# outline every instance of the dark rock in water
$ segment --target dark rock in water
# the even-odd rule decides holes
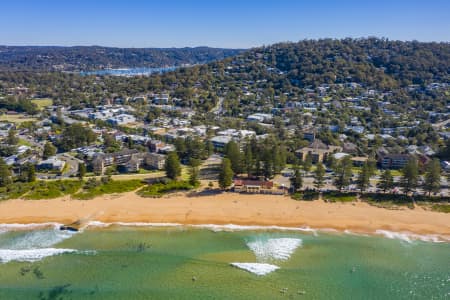
[[[79,231],[78,228],[73,227],[71,226],[61,225],[60,228],[60,230],[70,231],[74,232],[78,232]]]

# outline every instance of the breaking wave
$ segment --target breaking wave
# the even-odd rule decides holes
[[[23,249],[19,250],[15,249],[0,249],[0,263],[7,263],[11,261],[28,262],[34,262],[50,256],[59,255],[65,253],[73,253],[78,251],[74,249],[47,248],[42,248],[40,249]]]
[[[14,231],[23,230],[44,229],[45,228],[59,228],[62,224],[54,222],[48,222],[44,223],[34,223],[22,224],[18,223],[4,224],[0,224],[0,232]]]
[[[53,229],[49,229],[37,230],[22,232],[16,234],[0,243],[0,249],[24,250],[27,249],[48,248],[65,240],[70,238],[77,233],[66,231],[62,231],[57,228]]]
[[[251,251],[252,250],[259,261],[265,261],[273,259],[280,260],[285,260],[289,259],[296,249],[302,245],[302,240],[297,238],[270,238],[268,239],[259,239],[252,241],[247,242],[247,245]]]
[[[201,224],[199,225],[189,225],[192,227],[212,230],[217,232],[222,231],[234,231],[257,230],[266,230],[289,231],[294,231],[311,232],[315,234],[317,233],[317,230],[309,227],[292,227],[274,226],[276,225],[270,226],[248,225],[244,225],[228,224],[224,225],[208,224]]]
[[[11,261],[28,262],[34,262],[50,256],[59,255],[66,253],[89,253],[89,251],[79,251],[75,249],[55,248],[54,246],[69,238],[73,237],[78,232],[62,231],[59,228],[60,224],[54,223],[41,223],[39,224],[4,224],[0,225],[0,229],[4,232],[0,241],[0,263],[7,263]]]
[[[449,242],[450,238],[432,234],[426,235],[421,235],[408,232],[397,232],[385,230],[377,230],[376,229],[375,234],[381,235],[387,238],[392,239],[398,239],[404,241],[408,243],[411,243],[418,240],[426,242],[435,242],[433,243]]]
[[[86,227],[106,227],[115,226],[136,227],[172,227],[185,226],[185,225],[177,223],[157,223],[137,222],[107,222],[95,221],[91,221],[87,223]]]
[[[254,274],[261,276],[266,275],[280,268],[278,266],[265,263],[244,263],[235,262],[229,264],[240,269],[242,269]]]

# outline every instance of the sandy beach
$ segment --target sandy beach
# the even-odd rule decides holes
[[[231,193],[194,197],[179,195],[155,199],[151,198],[143,198],[131,192],[122,194],[104,196],[89,200],[72,200],[68,197],[49,200],[10,200],[0,202],[0,223],[31,223],[54,222],[68,224],[78,220],[82,221],[121,222],[175,223],[188,224],[224,224],[296,227],[327,228],[365,233],[372,233],[379,229],[400,232],[409,232],[419,234],[435,234],[450,237],[450,216],[444,213],[433,212],[417,207],[413,210],[408,209],[400,210],[390,210],[371,206],[365,203],[326,203],[322,201],[296,201],[284,196],[262,195],[246,195]]]

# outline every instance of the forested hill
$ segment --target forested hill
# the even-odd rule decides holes
[[[83,76],[58,72],[30,72],[0,71],[0,85],[5,89],[20,86],[30,87],[29,93],[52,98],[65,105],[76,104],[76,108],[83,103],[95,105],[105,98],[134,96],[152,92],[166,92],[181,99],[180,104],[207,111],[214,107],[221,96],[225,99],[224,110],[233,107],[237,111],[257,100],[262,102],[267,101],[276,106],[275,99],[279,98],[283,102],[288,97],[292,99],[306,99],[311,90],[324,89],[337,90],[332,96],[337,99],[359,95],[364,91],[373,90],[378,94],[390,92],[393,101],[399,102],[403,106],[412,104],[413,99],[420,100],[413,103],[429,104],[432,98],[434,107],[438,106],[437,99],[444,108],[447,97],[442,95],[443,91],[422,93],[415,92],[417,87],[423,88],[432,83],[450,87],[450,43],[432,43],[391,41],[383,39],[370,38],[335,40],[331,39],[315,40],[306,40],[295,43],[281,43],[240,52],[236,50],[221,50],[205,48],[183,49],[169,49],[173,55],[177,53],[193,53],[187,57],[200,57],[203,61],[214,57],[206,53],[216,53],[216,57],[235,53],[236,55],[204,64],[156,75],[131,77],[106,76],[100,79],[93,76]],[[173,61],[185,62],[190,61],[182,56],[170,56],[156,50],[164,64],[174,64]],[[84,59],[87,67],[105,63],[107,55],[102,53],[95,59]],[[141,58],[131,55],[129,66],[138,65]],[[344,93],[338,85],[347,88]],[[148,62],[151,67],[157,64]],[[29,64],[20,63],[17,67]],[[239,105],[239,99],[245,101]],[[88,48],[100,50],[105,48]]]
[[[67,71],[90,70],[106,68],[160,67],[169,66],[177,66],[185,64],[201,64],[221,59],[238,54],[243,50],[236,49],[227,49],[203,47],[187,48],[115,48],[95,46],[82,46],[68,47],[46,46],[0,46],[0,70],[25,70],[44,71],[63,70]]]
[[[391,41],[385,39],[369,38],[367,39],[350,39],[336,40],[332,39],[314,40],[306,40],[295,43],[281,43],[259,48],[252,49],[237,56],[209,64],[209,68],[215,70],[216,77],[240,77],[244,80],[267,80],[272,83],[274,88],[307,87],[315,87],[324,84],[355,82],[367,87],[386,90],[413,84],[425,84],[433,82],[450,82],[450,43],[434,43]]]

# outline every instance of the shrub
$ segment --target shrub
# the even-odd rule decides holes
[[[162,196],[169,193],[179,191],[186,191],[194,188],[194,186],[193,186],[186,181],[177,181],[173,180],[175,181],[170,181],[167,183],[157,183],[149,185],[143,188],[137,192],[139,196],[146,197],[153,197],[153,198]]]
[[[119,180],[115,181],[107,177],[104,177],[108,179],[105,181],[103,176],[101,181],[96,181],[96,184],[85,185],[84,189],[80,192],[73,195],[74,198],[83,200],[92,199],[92,198],[106,194],[110,194],[128,192],[133,191],[137,189],[144,184],[139,180],[133,179],[135,180]]]
[[[334,191],[330,191],[328,192],[324,192],[323,194],[323,198],[328,201],[333,202],[352,202],[356,200],[356,198],[357,194],[353,192],[346,193],[344,192]]]
[[[319,192],[315,191],[311,191],[305,190],[306,191],[298,192],[297,192],[291,195],[291,198],[295,200],[301,200],[310,201],[317,200],[319,197]]]

